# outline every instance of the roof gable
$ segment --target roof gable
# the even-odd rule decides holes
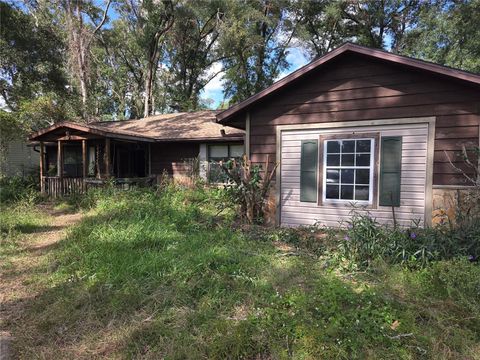
[[[254,104],[263,99],[282,89],[315,70],[337,58],[341,55],[347,53],[352,53],[361,55],[391,63],[405,66],[428,73],[436,74],[475,85],[480,85],[480,75],[475,74],[460,70],[408,57],[398,55],[381,50],[366,47],[350,43],[347,43],[317,59],[297,70],[265,89],[243,101],[216,115],[219,123],[226,123],[233,117],[248,109]]]

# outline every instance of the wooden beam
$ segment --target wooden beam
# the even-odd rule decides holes
[[[61,140],[57,141],[57,176],[61,178],[63,177],[63,148]]]
[[[110,177],[111,173],[110,168],[110,138],[105,138],[105,152],[104,156],[105,160],[105,167],[106,177]]]
[[[76,135],[65,135],[65,136],[57,138],[57,140],[66,141],[77,141],[91,139],[91,137],[82,136]]]
[[[87,153],[86,140],[82,140],[82,162],[83,178],[86,178],[87,176]]]
[[[44,157],[45,153],[44,148],[44,143],[42,142],[40,142],[40,181],[41,193],[42,195],[45,194],[45,190],[44,167]]]
[[[57,175],[59,179],[59,191],[58,195],[63,197],[63,149],[63,145],[61,141],[57,141]]]

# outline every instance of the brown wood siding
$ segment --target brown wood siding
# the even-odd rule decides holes
[[[480,104],[480,89],[438,76],[392,64],[387,64],[378,60],[367,59],[360,55],[349,54],[311,73],[302,79],[279,91],[273,96],[250,110],[250,150],[252,161],[260,165],[265,161],[268,154],[272,160],[276,158],[276,125],[284,125],[331,122],[435,116],[437,120],[435,136],[434,185],[464,184],[462,176],[452,168],[445,153],[460,167],[464,166],[457,155],[463,145],[470,146],[479,144]]]
[[[177,176],[181,176],[188,175],[189,168],[188,161],[199,156],[199,143],[172,143],[160,144],[156,144],[151,144],[151,171],[152,175],[160,175],[166,172],[170,175]]]

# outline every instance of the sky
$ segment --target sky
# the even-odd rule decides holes
[[[214,101],[210,108],[216,109],[221,103],[224,100],[223,95],[223,88],[222,79],[223,73],[219,73],[205,86],[204,90],[201,95],[204,98],[211,99]],[[287,60],[290,65],[288,68],[281,73],[279,75],[275,81],[277,81],[294,71],[308,63],[309,61],[302,50],[298,48],[289,48],[288,51]],[[221,64],[216,62],[209,71],[209,74],[213,74],[221,69]]]

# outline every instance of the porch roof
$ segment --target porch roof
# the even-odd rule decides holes
[[[244,131],[216,123],[215,118],[217,111],[204,111],[165,114],[134,120],[84,123],[61,122],[31,134],[29,138],[30,141],[73,140],[83,137],[89,138],[104,137],[151,142],[208,141],[227,141],[243,139]]]

